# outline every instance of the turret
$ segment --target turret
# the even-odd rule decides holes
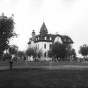
[[[48,33],[48,31],[44,22],[43,22],[42,26],[40,30],[40,35],[43,35]]]

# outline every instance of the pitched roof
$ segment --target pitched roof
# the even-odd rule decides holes
[[[63,43],[74,43],[70,37],[66,35],[61,35],[57,34],[57,35],[53,34],[49,34],[43,35],[43,36],[39,34],[40,35],[36,35],[35,37],[35,41],[33,42],[41,42],[39,41],[48,42],[54,42],[55,38],[58,36],[60,37]],[[46,36],[47,39],[46,40],[44,39]],[[33,39],[30,38],[31,41]],[[51,36],[51,41],[50,39]],[[30,45],[30,40],[29,42]],[[36,39],[37,37],[37,41]],[[38,40],[38,38],[39,38],[39,39]]]
[[[62,42],[67,43],[74,43],[70,37],[66,35],[61,35],[62,41]]]
[[[65,36],[57,34],[58,35],[53,34],[47,34],[43,35],[43,36],[39,34],[40,35],[36,35],[35,38],[35,42],[43,41],[44,43],[44,41],[47,42],[54,42],[55,38],[58,36],[60,37],[63,43],[73,43],[72,39],[68,36]],[[44,39],[46,36],[47,39],[46,40]],[[51,36],[51,41],[50,39]],[[37,41],[36,39],[37,37]],[[38,38],[39,38],[39,39],[38,40]]]
[[[72,39],[68,36],[66,35],[52,34],[48,34],[48,31],[46,26],[44,22],[43,23],[40,30],[40,34],[39,35],[35,35],[35,41],[33,42],[38,42],[42,41],[49,42],[54,42],[55,39],[58,35],[60,37],[63,43],[73,43]],[[47,39],[45,39],[46,36]],[[29,39],[32,40],[32,38]],[[51,39],[50,40],[50,38],[51,38]],[[29,43],[30,43],[30,42],[29,41]]]

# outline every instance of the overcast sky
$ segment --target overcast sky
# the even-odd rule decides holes
[[[14,40],[9,43],[11,44],[15,44],[19,46],[19,49],[24,50],[27,46],[27,44],[31,35],[32,30],[35,30],[36,34],[38,34],[42,25],[43,21],[44,21],[47,27],[49,33],[55,34],[57,32],[62,35],[66,35],[70,36],[73,41],[74,41],[73,48],[75,48],[78,53],[78,51],[79,47],[84,44],[87,44],[88,46],[88,32],[87,34],[88,26],[88,0],[0,0],[0,13],[1,15],[3,11],[6,16],[11,16],[11,14],[14,14],[15,28],[16,33],[20,34],[21,35],[17,38],[13,39]]]

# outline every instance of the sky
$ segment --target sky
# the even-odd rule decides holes
[[[36,34],[39,34],[40,29],[44,21],[45,23],[49,33],[55,34],[57,32],[61,35],[68,35],[73,40],[74,44],[72,45],[75,50],[76,50],[77,54],[78,54],[79,47],[84,44],[87,44],[88,46],[88,32],[87,34],[88,26],[88,0],[0,0],[0,16],[3,12],[4,14],[5,15],[11,17],[11,14],[14,14],[15,27],[14,29],[17,34],[19,34],[20,35],[16,38],[10,40],[10,44],[15,44],[20,47],[18,48],[21,50],[23,50],[27,48],[29,39],[31,36],[32,30],[35,30]]]

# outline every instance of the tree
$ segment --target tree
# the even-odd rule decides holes
[[[17,45],[11,45],[9,49],[9,53],[12,54],[13,54],[17,55],[18,47]]]
[[[48,57],[52,58],[51,57],[53,56],[53,54],[52,50],[49,50],[48,53]]]
[[[4,54],[3,55],[3,60],[10,60],[12,56],[10,55],[12,54],[6,53]]]
[[[8,46],[10,38],[12,38],[13,37],[18,35],[14,32],[14,23],[15,25],[13,17],[9,17],[5,16],[4,15],[3,13],[1,17],[0,15],[0,55],[2,55],[4,50],[8,48]]]
[[[72,54],[75,58],[76,56],[76,54],[75,49],[71,49],[69,53],[72,57]]]
[[[88,47],[85,43],[83,46],[80,46],[79,55],[80,53],[83,57],[84,55],[84,59],[87,57],[88,53]]]
[[[64,60],[64,58],[66,54],[66,48],[64,44],[59,44],[61,43],[57,42],[53,44],[52,45],[51,51],[49,51],[50,55],[55,57],[58,59],[59,58]],[[51,55],[51,54],[52,54],[53,55]]]
[[[41,58],[43,56],[43,52],[41,48],[37,53],[38,58]]]
[[[73,56],[75,60],[76,57],[76,54],[75,49],[74,49],[69,45],[67,46],[66,47],[66,59],[69,60],[67,59],[71,56]]]
[[[18,57],[22,58],[24,55],[25,57],[25,55],[24,51],[18,51],[17,53]]]
[[[71,55],[70,53],[72,48],[71,47],[70,45],[65,45],[66,47],[66,55],[67,57]]]
[[[35,48],[28,48],[26,51],[26,55],[29,56],[33,56],[34,58],[37,57],[37,52]]]

